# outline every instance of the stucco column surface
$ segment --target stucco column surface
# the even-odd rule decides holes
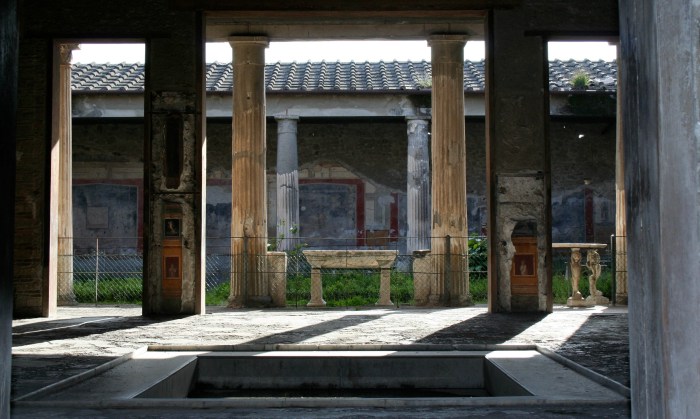
[[[229,305],[235,307],[250,305],[268,305],[271,301],[267,284],[263,276],[267,243],[266,178],[266,121],[264,71],[264,50],[269,45],[266,37],[253,36],[249,37],[233,37],[229,39],[233,52],[232,185],[232,216],[231,225],[233,261]]]
[[[615,259],[616,303],[623,304],[627,304],[628,299],[627,288],[627,243],[625,183],[625,174],[624,145],[622,121],[622,91],[623,83],[619,78],[622,73],[620,69],[621,64],[620,49],[618,45],[617,50],[618,77],[617,96],[616,129],[616,173],[615,180],[616,202],[616,224],[615,233],[616,237],[615,250]]]
[[[298,243],[299,219],[299,185],[297,139],[297,132],[298,116],[284,115],[276,117],[277,123],[277,162],[276,166],[277,194],[277,223],[276,230],[278,246],[278,250],[289,250],[294,248]]]
[[[430,249],[430,186],[431,178],[430,174],[429,127],[429,120],[425,117],[407,117],[408,150],[407,177],[407,222],[408,226],[407,239],[407,253],[412,255],[412,251]]]
[[[58,304],[72,304],[76,303],[73,287],[73,235],[72,180],[72,112],[71,85],[71,67],[72,51],[79,48],[79,44],[61,44],[59,48],[59,106],[58,111],[59,161],[58,214],[58,251],[57,286]]]
[[[468,228],[467,223],[466,160],[463,72],[463,50],[467,39],[466,35],[437,35],[430,38],[432,70],[432,131],[431,144],[432,180],[431,184],[432,228],[432,254],[436,276],[430,295],[431,303],[436,303],[465,305],[471,303],[466,262]]]

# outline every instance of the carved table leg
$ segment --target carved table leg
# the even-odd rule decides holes
[[[385,268],[381,268],[380,273],[380,280],[379,301],[375,304],[378,306],[394,306],[390,298],[390,279],[391,269]]]
[[[311,300],[307,303],[307,307],[325,307],[326,303],[322,297],[323,292],[322,289],[321,272],[320,268],[312,267],[311,274]]]

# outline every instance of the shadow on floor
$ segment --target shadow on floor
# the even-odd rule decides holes
[[[347,315],[340,318],[286,331],[276,333],[246,342],[246,344],[292,344],[299,343],[314,337],[337,331],[341,329],[352,327],[360,324],[376,320],[384,316],[382,315],[376,315]]]
[[[21,325],[12,328],[12,344],[13,348],[55,340],[74,339],[121,330],[130,329],[142,326],[174,320],[181,317],[162,317],[152,318],[140,316],[93,316],[89,317],[76,317],[65,319],[55,319]]]
[[[626,314],[592,314],[583,325],[558,348],[555,352],[577,363],[595,371],[628,387],[630,386],[629,353],[629,341],[628,318]]]
[[[483,313],[438,331],[419,340],[418,343],[467,344],[498,344],[503,343],[518,335],[547,316],[545,313]]]

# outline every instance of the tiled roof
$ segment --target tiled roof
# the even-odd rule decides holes
[[[265,65],[266,90],[270,92],[374,92],[427,90],[430,86],[431,72],[430,63],[425,61],[415,62],[323,62],[275,63]],[[97,64],[74,64],[72,74],[72,90],[82,92],[142,92],[144,88],[144,64]],[[589,89],[615,91],[617,83],[617,70],[615,62],[595,61],[557,61],[550,62],[550,91],[571,91],[570,81],[574,73],[584,70],[590,77]],[[232,67],[230,63],[209,63],[206,70],[206,89],[210,92],[230,92],[232,88]],[[485,84],[485,61],[464,61],[464,91],[483,91]]]

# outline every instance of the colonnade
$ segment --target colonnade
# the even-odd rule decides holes
[[[410,243],[409,251],[432,248],[430,302],[434,304],[466,304],[470,302],[466,261],[467,214],[466,187],[466,157],[463,82],[463,49],[468,37],[462,35],[441,35],[431,37],[433,86],[432,93],[433,123],[432,142],[428,142],[428,121],[421,118],[408,117],[407,124],[409,162],[408,167],[408,215]],[[265,124],[264,51],[268,44],[266,37],[241,37],[229,38],[233,53],[233,84],[232,241],[233,262],[229,306],[265,305],[269,303],[269,286],[265,277],[267,233],[265,145]],[[277,193],[277,236],[284,239],[280,251],[294,246],[296,238],[295,226],[299,225],[299,187],[296,131],[298,116],[278,116]],[[453,237],[449,249],[445,248],[445,236]],[[428,157],[432,159],[432,176]]]

